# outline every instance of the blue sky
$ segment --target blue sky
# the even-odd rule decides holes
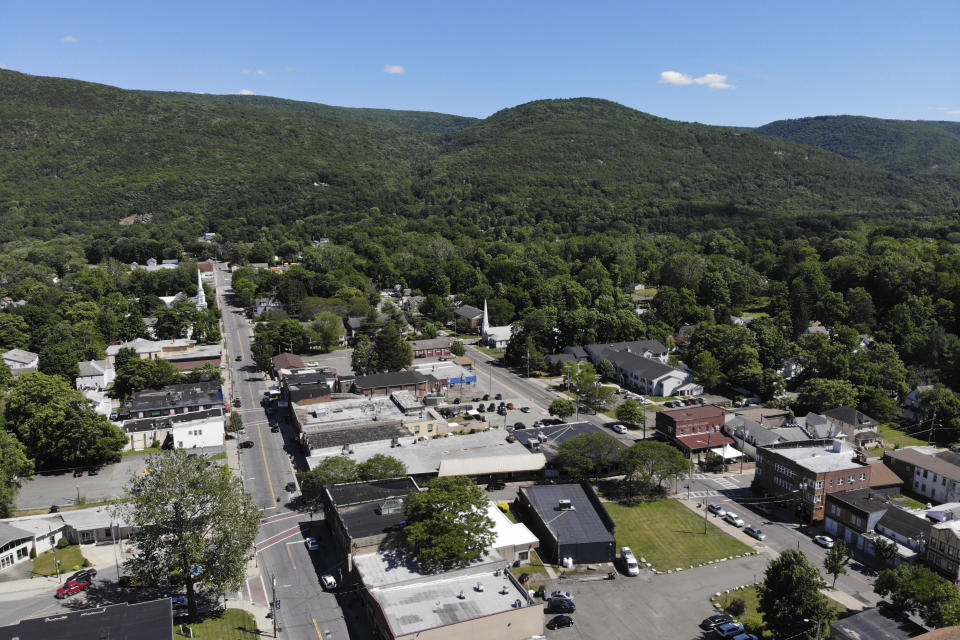
[[[665,118],[728,125],[757,125],[783,118],[842,113],[894,118],[960,120],[960,2],[953,0],[918,2],[871,1],[747,2],[569,2],[565,1],[405,2],[226,2],[201,0],[152,2],[8,0],[0,22],[0,65],[26,73],[75,78],[128,88],[217,93],[245,92],[345,106],[425,110],[480,117],[533,99],[589,96],[609,99]]]

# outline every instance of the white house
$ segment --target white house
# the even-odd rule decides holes
[[[39,358],[38,354],[19,349],[12,349],[2,354],[3,361],[10,367],[11,371],[15,377],[23,373],[37,371],[39,366]]]
[[[78,363],[79,371],[79,375],[75,380],[76,390],[95,390],[100,391],[105,389],[115,380],[116,374],[112,363],[108,360],[92,360]]]
[[[486,300],[484,300],[484,304],[481,328],[481,341],[491,348],[506,348],[512,336],[512,325],[498,326],[490,326]]]
[[[653,359],[626,352],[611,352],[607,358],[615,367],[620,382],[645,394],[660,396],[697,396],[703,393],[703,386],[696,383],[692,374]]]
[[[175,415],[126,421],[122,426],[128,437],[127,450],[140,450],[151,447],[154,442],[164,443],[170,437],[173,447],[185,449],[219,446],[223,444],[225,433],[225,421],[222,409],[217,408]]]

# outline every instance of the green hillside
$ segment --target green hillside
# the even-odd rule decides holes
[[[823,116],[773,122],[754,130],[759,133],[821,148],[875,167],[884,169],[908,176],[926,176],[945,179],[955,185],[960,184],[960,123],[952,122],[900,121],[854,116]]]
[[[133,214],[151,214],[154,228],[177,228],[185,237],[212,229],[232,240],[255,241],[267,227],[287,228],[309,219],[314,227],[334,219],[342,223],[362,213],[382,212],[431,230],[486,230],[533,223],[557,233],[603,230],[617,220],[652,230],[681,229],[692,220],[705,225],[783,214],[905,215],[956,209],[958,189],[931,178],[895,175],[880,163],[734,129],[668,121],[599,99],[543,100],[504,110],[482,121],[444,114],[336,107],[256,96],[226,96],[130,91],[81,81],[38,77],[0,69],[0,243],[30,235],[46,239],[60,232],[118,234],[117,221]],[[931,127],[945,137],[952,135],[947,127]]]

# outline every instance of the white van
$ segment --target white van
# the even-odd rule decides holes
[[[640,571],[639,565],[630,547],[626,546],[621,548],[621,556],[624,562],[627,574],[630,576],[635,576],[639,575]]]

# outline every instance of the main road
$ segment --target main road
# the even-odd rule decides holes
[[[226,387],[228,400],[239,398],[244,430],[229,445],[237,448],[240,474],[245,489],[264,513],[257,539],[255,571],[248,581],[244,596],[261,603],[280,601],[276,617],[281,636],[295,640],[345,640],[351,636],[350,630],[357,622],[345,619],[340,602],[352,603],[350,593],[326,594],[318,582],[322,573],[339,571],[338,560],[342,555],[328,537],[320,516],[297,511],[297,491],[287,491],[287,483],[296,483],[292,459],[298,452],[292,425],[281,419],[280,433],[271,432],[268,416],[260,403],[265,390],[271,385],[270,379],[258,371],[252,359],[252,327],[241,308],[234,305],[230,271],[224,263],[216,263],[214,272],[217,300],[223,316],[223,331],[228,377]],[[307,551],[305,539],[312,535],[318,537],[322,545],[318,552]],[[241,448],[239,443],[250,441],[254,446]],[[353,637],[364,637],[354,630]]]

